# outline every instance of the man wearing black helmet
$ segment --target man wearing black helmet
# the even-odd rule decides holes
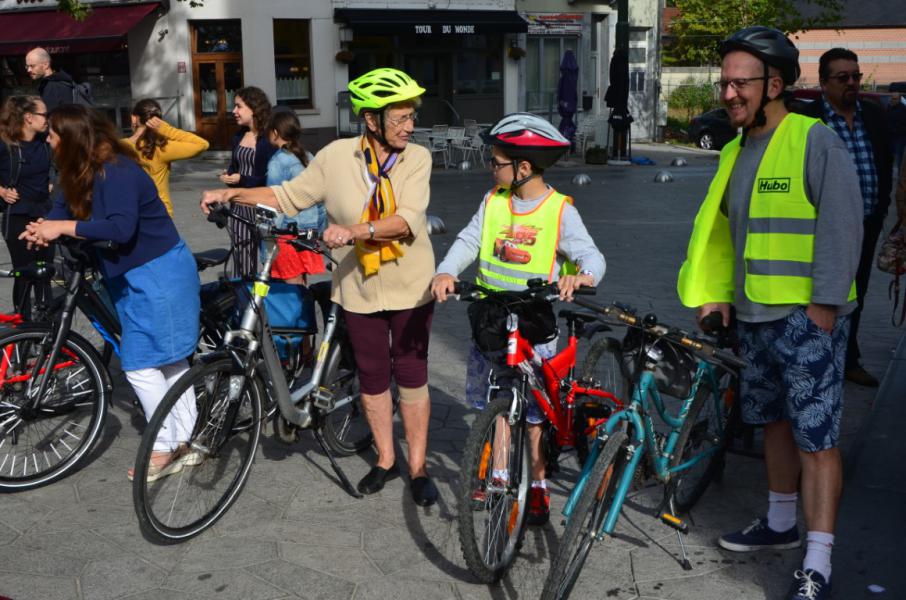
[[[766,466],[769,491],[769,511],[746,528],[720,537],[719,546],[732,551],[798,548],[801,544],[795,517],[800,479],[807,527],[807,550],[802,568],[794,572],[793,600],[829,599],[834,525],[842,486],[842,464],[837,446],[842,409],[843,365],[851,312],[857,304],[854,281],[860,254],[862,206],[855,166],[840,139],[817,119],[789,113],[783,99],[784,89],[799,77],[798,51],[780,30],[759,26],[742,29],[721,43],[720,96],[733,124],[744,132],[722,150],[718,170],[696,219],[686,258],[679,275],[678,291],[683,304],[699,308],[699,319],[717,310],[728,325],[732,305],[736,312],[741,353],[748,365],[740,374],[742,416],[747,423],[764,425]]]

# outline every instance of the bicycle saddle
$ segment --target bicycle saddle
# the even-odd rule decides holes
[[[220,265],[227,261],[231,250],[223,248],[217,248],[201,252],[196,253],[192,253],[199,271],[211,267]]]

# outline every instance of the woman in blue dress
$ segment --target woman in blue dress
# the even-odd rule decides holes
[[[195,351],[199,327],[199,280],[192,253],[180,237],[152,181],[138,163],[133,150],[120,143],[115,127],[107,118],[81,105],[65,105],[51,113],[48,137],[59,171],[59,192],[47,217],[30,223],[20,237],[35,246],[45,247],[61,236],[117,243],[114,250],[97,250],[98,265],[122,325],[120,364],[149,418],[171,385],[188,369],[187,358]],[[198,456],[186,447],[195,419],[194,400],[179,404],[187,408],[173,414],[155,444],[148,476],[150,481],[176,472],[198,463]]]

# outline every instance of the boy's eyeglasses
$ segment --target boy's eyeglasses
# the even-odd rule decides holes
[[[847,83],[851,79],[857,83],[859,83],[863,77],[863,73],[859,72],[854,72],[848,73],[844,72],[829,76],[828,79],[832,79],[836,81],[842,85]]]
[[[495,171],[502,167],[515,164],[515,161],[505,162],[498,162],[495,158],[491,158],[488,163],[489,168]]]

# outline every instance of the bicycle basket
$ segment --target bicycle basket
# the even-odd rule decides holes
[[[472,337],[478,349],[483,352],[494,352],[502,350],[506,347],[508,335],[506,324],[507,314],[514,313],[519,317],[519,332],[532,345],[549,342],[557,336],[557,323],[551,303],[540,299],[525,299],[513,294],[496,294],[476,301],[468,307],[468,315],[472,332]]]
[[[677,398],[686,399],[690,394],[697,362],[691,353],[672,344],[655,338],[648,337],[645,344],[646,349],[652,344],[663,353],[663,358],[658,363],[654,371],[654,376],[658,392]],[[637,382],[638,372],[644,363],[639,360],[644,334],[636,328],[629,328],[623,341],[623,353],[622,358],[624,373],[632,382]]]

